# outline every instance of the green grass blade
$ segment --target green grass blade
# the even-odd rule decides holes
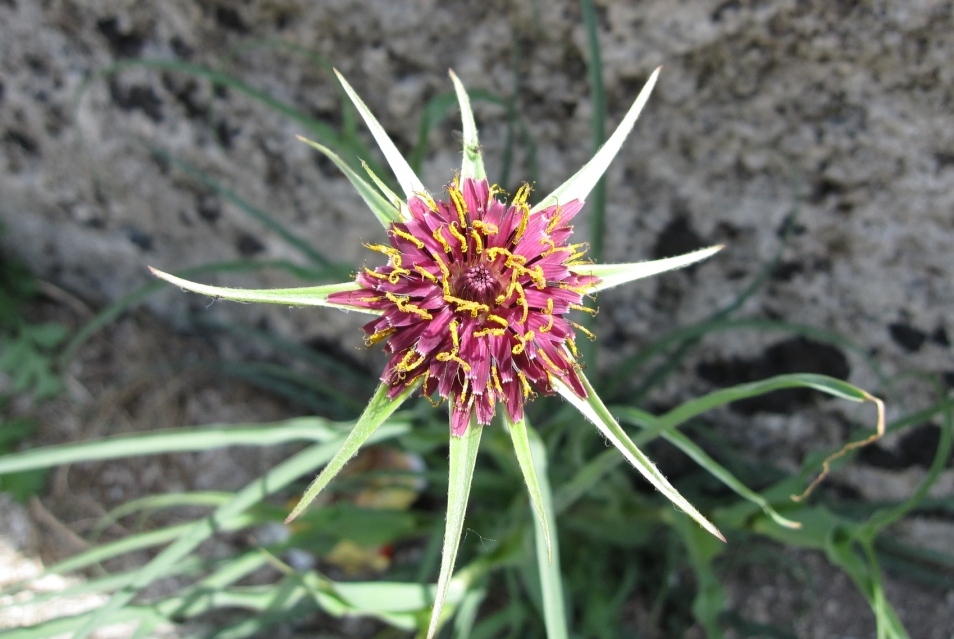
[[[431,639],[436,635],[442,621],[442,614],[450,586],[459,546],[482,429],[476,422],[476,418],[472,414],[469,426],[461,437],[451,436],[450,442],[447,513],[440,571],[426,638]]]
[[[250,508],[268,496],[282,489],[303,475],[326,463],[333,456],[339,445],[339,441],[313,445],[284,462],[237,492],[229,501],[218,508],[210,515],[196,522],[174,542],[163,550],[140,571],[133,582],[113,595],[107,604],[93,613],[77,631],[73,639],[86,639],[93,630],[102,625],[114,622],[116,616],[136,595],[140,590],[165,574],[198,546],[222,528],[228,526]],[[402,434],[408,430],[406,425],[389,424],[379,429],[373,438],[378,441]]]
[[[318,476],[308,487],[302,497],[285,520],[286,525],[300,515],[355,454],[358,450],[410,395],[417,389],[417,385],[412,385],[394,399],[388,398],[388,385],[382,383],[356,424],[335,454]]]
[[[545,625],[548,639],[566,639],[568,634],[559,551],[559,544],[552,495],[547,474],[547,458],[546,447],[536,431],[528,426],[529,432],[529,445],[532,456],[532,463],[540,472],[539,490],[541,501],[542,520],[535,520],[535,541],[537,566],[541,584],[542,599]]]
[[[587,399],[580,399],[567,385],[556,377],[554,385],[558,393],[596,426],[599,430],[648,481],[679,509],[683,511],[716,537],[724,541],[724,537],[713,524],[706,519],[693,505],[680,494],[639,449],[622,429],[599,398],[589,381],[581,373],[580,378],[588,395]]]
[[[368,127],[388,163],[407,199],[411,198],[416,193],[425,193],[426,189],[378,121],[359,96],[341,74],[336,70],[334,71],[342,86]]]
[[[663,429],[655,417],[643,411],[629,407],[611,407],[611,411],[620,416],[621,420],[652,430],[677,447],[714,477],[741,497],[757,505],[776,523],[787,528],[798,528],[802,525],[779,514],[766,498],[746,486],[731,473],[707,454],[697,445],[675,429],[674,424]]]
[[[194,429],[172,429],[109,437],[94,441],[69,443],[24,451],[0,457],[0,475],[35,468],[44,468],[74,463],[179,452],[194,452],[232,446],[273,446],[297,441],[334,442],[342,437],[340,429],[333,428],[331,422],[317,417],[302,417],[279,422],[240,426],[226,425],[201,426]]]
[[[503,416],[511,437],[516,457],[525,481],[531,505],[537,518],[537,524],[541,530],[545,543],[547,561],[551,562],[553,556],[551,547],[549,522],[540,483],[533,459],[530,441],[528,437],[528,426],[525,419],[515,422],[511,421],[505,410]]]
[[[216,298],[242,302],[251,302],[297,306],[320,306],[367,313],[376,315],[381,313],[371,310],[329,302],[327,298],[332,293],[360,290],[360,285],[354,281],[328,285],[279,289],[246,289],[212,286],[190,281],[162,271],[150,266],[150,271],[157,277],[186,290]]]
[[[401,221],[402,217],[400,206],[400,201],[390,202],[378,191],[337,155],[325,146],[301,136],[296,136],[299,140],[307,144],[330,159],[345,175],[382,225],[387,228],[391,223]]]
[[[646,103],[661,70],[657,68],[650,76],[637,98],[615,131],[589,162],[570,178],[531,209],[532,212],[540,211],[547,207],[568,202],[577,199],[585,201],[590,192],[603,175],[620,149]]]
[[[455,73],[451,70],[449,74],[454,86],[455,92],[460,106],[462,122],[463,151],[462,156],[461,178],[469,178],[477,180],[487,179],[485,171],[476,127],[469,97],[465,88]]]
[[[703,260],[722,250],[723,246],[718,245],[678,256],[656,260],[633,263],[619,264],[592,264],[573,269],[577,273],[599,277],[601,281],[587,288],[588,293],[595,293],[640,279],[688,266]]]

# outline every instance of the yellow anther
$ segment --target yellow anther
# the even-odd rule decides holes
[[[399,296],[389,292],[384,292],[387,299],[395,304],[400,311],[417,315],[423,319],[428,320],[432,319],[433,317],[429,312],[409,302],[407,297]]]
[[[556,251],[556,246],[554,241],[548,236],[543,236],[539,241],[540,244],[549,247],[541,253],[541,256],[545,257],[551,254]]]
[[[506,397],[505,395],[499,378],[497,369],[495,365],[492,364],[490,374],[491,372],[491,379],[493,387],[502,398],[506,401]]]
[[[432,197],[426,192],[414,193],[426,203],[429,209],[434,212],[438,212],[438,208],[436,203]]]
[[[558,207],[555,213],[550,219],[546,228],[546,233],[551,234],[555,230],[557,225],[562,218],[562,210]]]
[[[546,279],[541,265],[536,265],[533,269],[529,270],[525,269],[526,272],[533,280],[537,288],[542,291],[546,286]]]
[[[473,336],[476,338],[487,336],[487,335],[502,336],[506,333],[506,329],[500,328],[494,328],[486,327],[481,329],[474,331]]]
[[[529,195],[531,191],[531,187],[528,183],[524,183],[518,190],[514,196],[512,203],[517,206],[526,205]]]
[[[561,377],[567,373],[554,363],[546,354],[541,348],[537,352],[538,356],[543,360],[545,364],[549,366],[552,371]]]
[[[522,287],[518,283],[517,293],[518,297],[516,302],[522,306],[522,314],[521,318],[520,323],[524,323],[527,321],[529,312],[529,306]]]
[[[368,276],[378,279],[384,280],[389,279],[387,275],[370,269],[365,266],[364,271]]]
[[[425,355],[418,354],[414,349],[409,349],[408,351],[402,359],[401,362],[396,365],[395,369],[404,372],[409,372],[425,361]],[[418,356],[416,361],[410,362],[416,354]]]
[[[459,339],[458,328],[459,324],[456,320],[452,320],[449,325],[449,329],[454,349],[455,354],[459,348]]]
[[[445,263],[438,257],[434,255],[434,258],[440,268],[442,276],[442,287],[445,298],[450,295],[450,274],[449,269]]]
[[[389,283],[394,284],[398,284],[400,281],[400,277],[404,275],[410,275],[412,271],[394,266],[392,272],[388,275],[388,279]]]
[[[579,352],[576,345],[574,340],[570,339],[566,339],[566,343],[575,359],[579,360]]]
[[[547,305],[543,312],[548,318],[548,323],[543,327],[539,329],[541,333],[547,333],[552,329],[554,321],[553,310],[553,299],[549,298],[547,301]]]
[[[482,254],[483,250],[483,243],[481,233],[476,229],[471,229],[471,235],[474,240],[475,244],[475,250],[477,255]]]
[[[535,335],[533,331],[529,331],[522,336],[518,334],[514,336],[520,343],[513,346],[511,350],[513,355],[519,355],[525,351],[527,342],[532,340]]]
[[[526,400],[534,393],[526,377],[521,371],[517,371],[516,373],[522,385],[523,396]]]
[[[502,188],[498,184],[494,183],[494,184],[490,186],[489,190],[491,198],[501,194],[507,195],[507,192]]]
[[[575,328],[581,332],[589,338],[592,341],[596,339],[596,336],[590,330],[583,326],[575,322],[570,321],[569,323]]]
[[[497,234],[499,230],[497,226],[491,223],[484,222],[479,220],[472,221],[473,228],[478,230],[482,232],[488,236]]]
[[[377,332],[376,332],[365,338],[365,343],[367,347],[373,346],[388,338],[396,332],[397,328],[388,328]]]
[[[363,246],[368,249],[374,251],[387,255],[390,257],[397,256],[401,255],[400,251],[390,246],[379,244],[364,243]]]
[[[467,211],[466,203],[462,192],[455,185],[448,189],[449,194],[457,212],[461,227],[466,228],[467,226],[467,219],[466,215]]]
[[[451,222],[448,227],[451,234],[455,239],[457,239],[460,245],[462,253],[466,253],[468,248],[467,238],[458,230],[456,222]]]
[[[526,230],[529,220],[530,211],[529,206],[525,203],[514,205],[521,211],[521,219],[514,236],[514,242],[519,241]]]
[[[569,304],[569,308],[575,310],[581,311],[586,313],[592,316],[597,316],[598,310],[587,307],[577,304]]]
[[[576,244],[571,244],[568,248],[574,252],[567,258],[566,262],[573,262],[578,260],[584,256],[587,252],[589,247],[588,243],[580,243]]]
[[[471,370],[470,365],[459,357],[456,353],[442,352],[436,355],[436,360],[443,362],[453,361],[458,363],[464,370],[468,374]]]
[[[499,324],[506,329],[509,325],[509,322],[505,318],[492,314],[488,314],[485,319],[495,322]]]
[[[356,301],[358,302],[370,304],[378,302],[387,299],[383,296],[371,296],[367,297],[359,298]]]
[[[443,248],[446,253],[451,253],[452,249],[444,237],[442,233],[442,227],[438,227],[438,228],[434,230],[432,234],[435,240],[439,242]]]
[[[456,310],[459,312],[470,312],[473,317],[475,317],[482,312],[487,312],[490,310],[488,305],[459,298],[446,293],[442,296],[445,302],[457,304]]]
[[[389,231],[389,233],[396,236],[404,239],[411,242],[419,249],[424,248],[424,244],[421,240],[406,232],[398,228],[392,227]]]
[[[425,279],[433,283],[437,283],[437,277],[428,271],[425,267],[421,265],[417,265],[415,268],[420,275]]]

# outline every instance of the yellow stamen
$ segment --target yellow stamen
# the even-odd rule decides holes
[[[410,275],[412,271],[394,266],[392,272],[388,276],[389,283],[394,284],[398,284],[401,276],[406,275]]]
[[[438,208],[436,203],[433,198],[429,194],[425,192],[419,193],[414,193],[419,197],[425,202],[430,210],[434,212],[438,212]]]
[[[445,227],[439,227],[434,230],[432,234],[435,240],[439,242],[443,248],[446,253],[451,253],[452,249],[442,234],[442,229]]]
[[[409,349],[405,356],[395,367],[395,369],[404,372],[409,372],[425,361],[425,356],[417,353],[414,349]],[[415,355],[419,355],[416,361],[410,362]]]
[[[419,249],[424,248],[424,244],[421,240],[406,232],[400,229],[392,227],[389,231],[392,234],[396,236],[404,239],[411,242]]]
[[[483,250],[483,244],[482,237],[480,233],[477,229],[471,229],[471,235],[474,240],[475,244],[475,250],[477,255],[482,254]]]
[[[585,335],[592,341],[596,339],[596,336],[590,330],[583,326],[575,322],[570,321],[569,323],[575,328],[581,332]]]
[[[569,308],[575,310],[581,311],[586,313],[592,316],[596,316],[598,314],[598,310],[587,307],[577,304],[569,304]]]
[[[468,245],[466,237],[458,230],[456,222],[451,222],[448,227],[451,234],[455,239],[457,239],[460,245],[462,253],[466,253],[468,249]]]
[[[481,329],[474,331],[473,336],[476,338],[487,336],[487,335],[502,336],[506,333],[506,329],[502,328],[494,328],[486,327]]]
[[[388,338],[396,332],[397,328],[388,328],[377,332],[376,332],[371,335],[366,337],[364,341],[367,347],[373,346]]]
[[[484,304],[459,298],[445,293],[443,296],[444,301],[458,305],[456,309],[459,312],[465,312],[469,311],[475,318],[480,312],[489,312],[489,306]]]
[[[553,308],[553,299],[549,298],[547,301],[547,305],[543,312],[548,318],[548,323],[543,327],[540,330],[541,333],[545,333],[549,332],[552,328],[554,323]]]
[[[523,395],[524,399],[528,399],[533,393],[532,387],[530,385],[525,375],[521,371],[517,371],[516,373],[521,383],[522,387]]]
[[[552,234],[560,220],[562,219],[562,210],[558,207],[556,211],[549,221],[545,231],[549,234]]]
[[[384,292],[387,299],[392,302],[403,312],[415,314],[423,319],[428,320],[432,319],[433,317],[429,312],[408,301],[408,297],[398,296],[390,292]]]
[[[509,322],[505,318],[492,314],[488,314],[486,317],[487,320],[493,321],[499,324],[506,329],[509,325]]]
[[[365,266],[364,271],[368,276],[378,279],[384,280],[389,279],[387,275],[370,269]]]
[[[418,264],[415,268],[422,277],[433,283],[437,283],[437,277],[432,274],[424,267]]]
[[[484,233],[484,235],[493,235],[497,234],[499,230],[497,226],[491,223],[484,222],[479,220],[472,221],[473,228],[478,230]]]
[[[570,350],[574,358],[578,360],[579,358],[579,352],[576,345],[574,340],[570,339],[566,339],[566,343]]]
[[[457,212],[461,227],[466,228],[467,226],[467,221],[466,217],[467,209],[464,197],[461,191],[457,188],[456,185],[448,189],[449,194]]]
[[[506,401],[503,389],[499,378],[497,369],[495,365],[491,365],[491,380],[493,387],[502,398]]]
[[[526,346],[527,342],[532,340],[535,335],[533,331],[529,331],[522,336],[518,334],[515,335],[516,338],[520,343],[513,346],[512,349],[512,354],[519,355],[525,351]]]

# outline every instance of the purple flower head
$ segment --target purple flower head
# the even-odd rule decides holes
[[[456,437],[465,433],[473,413],[480,425],[490,424],[498,402],[504,405],[512,422],[523,418],[523,404],[535,394],[554,394],[553,375],[584,399],[587,394],[579,378],[574,328],[592,337],[588,330],[564,317],[572,310],[595,312],[581,304],[587,289],[600,281],[596,276],[575,274],[573,267],[585,264],[586,244],[570,244],[571,221],[584,204],[580,199],[532,212],[527,202],[531,187],[521,186],[508,206],[494,197],[502,192],[484,179],[463,178],[447,186],[448,199],[436,201],[424,193],[408,198],[410,220],[388,226],[389,245],[365,245],[387,256],[388,263],[373,270],[366,267],[356,278],[361,289],[331,294],[329,302],[375,310],[382,314],[364,326],[369,346],[382,342],[390,358],[381,379],[388,385],[392,399],[420,380],[423,394],[453,401],[451,431]]]

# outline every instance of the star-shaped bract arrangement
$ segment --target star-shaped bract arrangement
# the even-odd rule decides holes
[[[435,199],[430,195],[368,108],[339,73],[340,82],[370,129],[404,193],[399,197],[365,166],[370,182],[322,144],[300,138],[333,161],[345,174],[386,230],[389,243],[365,245],[388,259],[385,265],[361,270],[352,282],[315,287],[253,290],[200,285],[152,268],[154,274],[189,291],[236,301],[321,306],[360,311],[377,316],[364,327],[368,345],[382,344],[389,357],[377,392],[340,449],[307,490],[286,521],[300,514],[380,425],[415,391],[449,402],[450,448],[448,508],[442,562],[427,637],[433,637],[440,625],[456,557],[482,428],[499,412],[510,433],[532,504],[550,552],[548,519],[530,449],[523,404],[537,394],[559,394],[581,412],[645,478],[680,509],[721,540],[723,536],[664,477],[618,425],[581,370],[575,340],[577,331],[593,336],[567,316],[573,311],[594,312],[583,303],[601,290],[698,262],[719,251],[717,246],[666,259],[638,263],[599,265],[585,260],[586,244],[571,242],[571,222],[631,131],[659,75],[656,69],[612,136],[590,161],[560,187],[531,207],[529,186],[523,185],[506,204],[501,190],[487,181],[468,95],[457,77],[450,72],[462,113],[463,163],[447,188],[445,198]]]

